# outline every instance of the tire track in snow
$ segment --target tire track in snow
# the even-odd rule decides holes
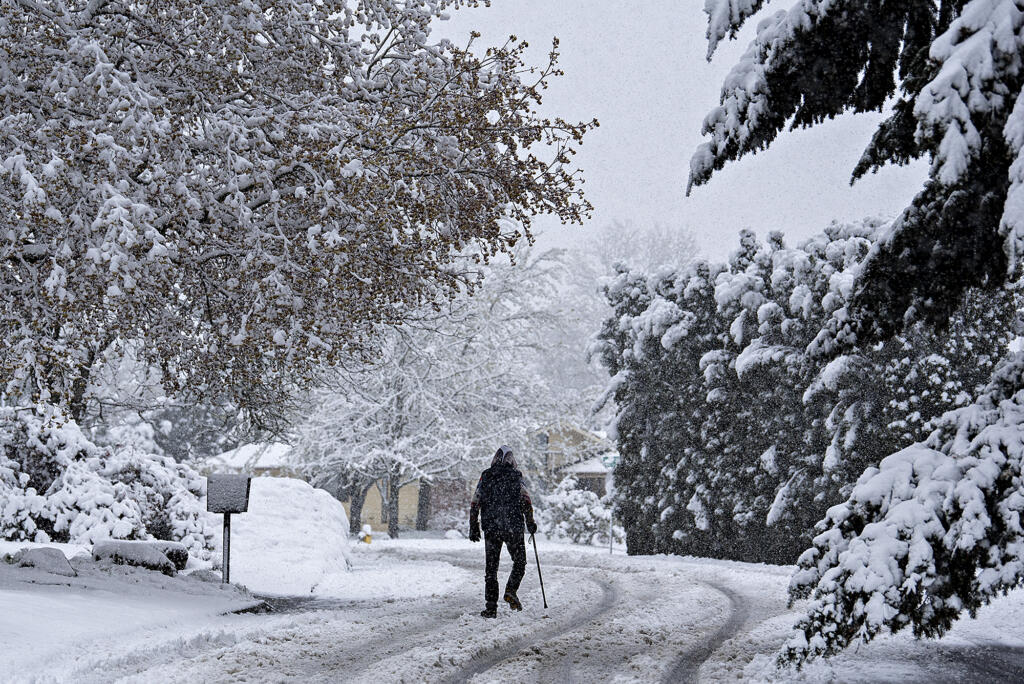
[[[76,673],[84,681],[149,681],[165,679],[166,673],[153,677],[146,674],[151,670],[161,671],[170,666],[177,670],[175,677],[187,670],[195,674],[185,679],[209,681],[234,681],[236,675],[221,671],[225,661],[230,662],[235,651],[253,643],[260,644],[263,654],[276,658],[282,680],[337,681],[339,666],[351,673],[372,668],[379,658],[396,650],[396,643],[407,649],[409,640],[426,639],[458,618],[469,603],[468,592],[453,604],[452,597],[424,599],[380,599],[361,601],[300,597],[262,597],[270,611],[257,611],[255,618],[234,626],[225,624],[184,637],[173,637],[164,643],[141,646],[120,657],[90,664]],[[318,632],[332,633],[331,614],[338,615],[345,638],[325,643],[317,643]],[[396,626],[367,634],[359,625],[370,625],[382,617]],[[403,621],[422,615],[424,603],[434,607],[435,619],[428,621]],[[302,642],[323,647],[301,654],[288,644]],[[311,633],[309,621],[324,617],[327,621]],[[258,617],[275,620],[277,624],[263,623]],[[244,619],[247,611],[234,612]]]
[[[676,684],[684,682],[696,682],[699,669],[724,642],[739,632],[748,616],[749,609],[744,600],[736,593],[724,586],[715,582],[700,581],[726,597],[730,604],[730,615],[725,624],[700,646],[685,652],[679,657],[663,679],[663,684]]]
[[[993,683],[1002,682],[1019,682],[1024,681],[1024,648],[1017,648],[1000,644],[991,644],[972,642],[973,646],[969,649],[961,650],[962,656],[961,661],[978,677],[977,681],[984,681]]]
[[[537,643],[548,641],[581,628],[615,608],[618,601],[618,589],[610,582],[589,578],[589,581],[599,586],[602,592],[602,597],[599,603],[585,610],[573,614],[570,619],[551,628],[518,638],[502,648],[489,651],[474,657],[444,681],[450,684],[465,682],[472,678],[485,672],[506,660],[515,656],[523,650]]]

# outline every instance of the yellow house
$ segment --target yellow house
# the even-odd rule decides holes
[[[361,512],[361,525],[369,524],[374,531],[387,531],[388,524],[379,488],[384,486],[384,482],[379,482],[368,490]],[[420,502],[420,484],[418,480],[400,487],[398,506],[399,526],[405,528],[412,528],[416,526]],[[351,501],[343,501],[346,513],[351,518]]]
[[[428,484],[418,480],[400,488],[398,504],[399,526],[406,529],[426,529],[428,522],[440,529],[462,529],[468,522],[468,511],[472,493],[470,483],[459,477],[437,479]],[[388,523],[379,489],[376,484],[367,491],[360,517],[360,526],[369,524],[374,531],[387,531]],[[347,514],[351,517],[351,501],[343,501]]]

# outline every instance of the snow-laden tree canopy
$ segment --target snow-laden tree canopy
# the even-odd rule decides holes
[[[390,506],[389,533],[398,535],[398,490],[415,479],[427,483],[450,478],[474,478],[497,444],[508,443],[519,455],[530,431],[560,412],[560,392],[550,388],[541,363],[552,328],[559,327],[557,300],[562,264],[557,252],[534,253],[526,247],[515,249],[516,264],[495,260],[481,270],[482,285],[474,296],[459,296],[438,312],[421,309],[419,320],[382,332],[382,354],[377,363],[336,369],[324,386],[312,392],[294,430],[295,451],[312,481],[347,494],[357,502],[371,485],[380,487],[383,501]]]
[[[703,129],[708,138],[691,159],[690,186],[703,184],[728,161],[767,147],[784,127],[811,126],[847,111],[879,110],[892,103],[891,114],[882,122],[854,172],[854,178],[888,163],[900,164],[925,155],[931,159],[930,179],[865,265],[850,307],[851,321],[840,315],[839,326],[862,336],[882,337],[914,319],[942,320],[953,309],[966,287],[1001,281],[1019,270],[1024,247],[1024,102],[1020,95],[1024,76],[1024,7],[1016,0],[798,0],[791,9],[762,18],[754,40],[724,81],[720,105],[707,114]],[[758,12],[763,3],[755,0],[707,0],[710,50]]]
[[[546,212],[572,223],[588,213],[575,172],[567,168],[572,150],[589,126],[544,119],[534,111],[558,57],[536,70],[523,66],[523,42],[476,53],[430,37],[431,22],[442,18],[450,0],[322,0],[173,0],[18,0],[0,5],[0,209],[5,217],[0,237],[0,312],[2,393],[69,406],[78,415],[91,367],[107,348],[138,340],[170,391],[222,392],[244,407],[275,401],[268,388],[284,371],[305,371],[358,349],[372,323],[401,321],[410,307],[451,294],[465,281],[450,255],[471,243],[484,257],[506,249],[529,232],[532,216]]]

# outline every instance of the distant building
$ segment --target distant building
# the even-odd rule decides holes
[[[388,522],[379,487],[383,488],[386,484],[382,481],[369,488],[364,501],[360,517],[361,524],[369,524],[374,531],[386,531],[388,527]],[[400,528],[415,528],[417,523],[417,515],[420,503],[421,488],[418,480],[400,487],[398,495],[398,523]],[[347,515],[351,516],[351,501],[343,501]]]
[[[617,454],[615,446],[602,434],[589,431],[567,422],[559,421],[550,424],[532,433],[530,442],[539,462],[543,464],[543,472],[537,474],[553,485],[570,475],[576,478],[579,488],[589,490],[600,496],[605,495],[612,470],[604,464]]]
[[[608,479],[611,475],[612,469],[605,466],[600,457],[593,457],[582,462],[565,467],[557,472],[562,478],[571,475],[577,479],[577,488],[590,491],[602,498],[607,492]]]
[[[255,477],[261,476],[303,478],[298,469],[289,459],[291,446],[283,443],[251,443],[203,460],[197,464],[200,472],[207,474],[212,472],[247,473]]]

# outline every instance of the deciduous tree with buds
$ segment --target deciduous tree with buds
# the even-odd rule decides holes
[[[468,282],[452,255],[470,245],[486,258],[530,236],[531,218],[543,213],[577,223],[590,211],[569,158],[591,124],[543,118],[535,111],[543,89],[558,72],[554,48],[546,65],[532,69],[522,62],[526,43],[515,41],[484,51],[431,39],[431,24],[457,3],[446,0],[365,1],[221,0],[16,0],[0,6],[0,265],[1,392],[12,402],[43,400],[82,415],[90,375],[103,352],[129,343],[160,371],[166,391],[183,395],[221,394],[254,413],[279,401],[285,377],[301,383],[320,364],[366,350],[374,324],[401,322],[409,310],[452,294]]]

